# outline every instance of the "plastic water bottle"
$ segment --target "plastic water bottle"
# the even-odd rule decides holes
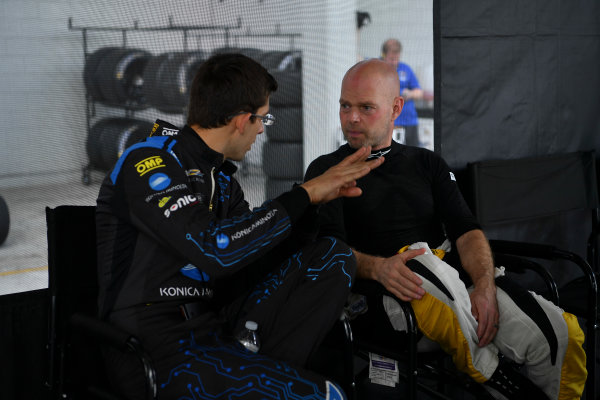
[[[256,353],[258,352],[260,347],[260,343],[257,332],[257,323],[253,321],[246,321],[245,325],[245,329],[239,334],[238,338],[239,342],[243,345],[250,351]]]

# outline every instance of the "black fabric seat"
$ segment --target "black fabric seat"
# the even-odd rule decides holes
[[[488,237],[498,265],[506,256],[516,256],[531,260],[542,260],[547,280],[548,298],[567,311],[586,320],[585,326],[588,379],[585,392],[588,399],[596,399],[595,371],[596,367],[596,335],[598,316],[598,296],[597,292],[599,207],[595,155],[593,151],[531,157],[514,160],[493,160],[468,164],[468,198],[476,215]],[[564,237],[568,237],[566,250]]]
[[[140,361],[140,373],[145,376],[146,388],[140,388],[140,393],[145,393],[145,399],[156,399],[156,376],[152,362],[140,343],[135,337],[97,318],[97,297],[98,291],[96,262],[95,206],[60,206],[54,209],[46,208],[49,267],[50,322],[48,346],[49,352],[48,383],[52,399],[120,399],[119,395],[113,391],[107,379],[101,355],[101,346],[111,346],[121,351],[136,354]]]

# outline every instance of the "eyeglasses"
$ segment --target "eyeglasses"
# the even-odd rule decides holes
[[[261,115],[250,113],[250,117],[255,117],[261,119],[262,122],[264,126],[269,126],[273,125],[275,121],[275,117],[271,114]],[[248,113],[247,111],[241,111],[239,112],[228,117],[228,118],[232,118],[236,116]]]

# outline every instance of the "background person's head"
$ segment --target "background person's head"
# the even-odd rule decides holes
[[[196,74],[191,87],[187,121],[188,126],[196,125],[205,129],[216,128],[226,125],[229,121],[231,116],[242,111],[256,113],[259,108],[268,104],[269,95],[277,89],[277,83],[271,74],[260,64],[248,57],[240,54],[219,54],[211,57],[202,64]]]
[[[399,64],[400,60],[400,55],[402,51],[402,44],[396,39],[387,39],[382,45],[382,60],[386,62],[395,67]]]
[[[374,151],[391,145],[394,123],[401,111],[404,103],[403,98],[399,96],[399,82],[396,70],[383,60],[371,59],[356,64],[348,70],[343,78],[340,99],[340,108],[339,112],[341,127],[345,138],[351,147],[357,149],[364,146],[371,146]]]

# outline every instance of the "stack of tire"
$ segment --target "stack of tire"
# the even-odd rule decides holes
[[[97,122],[89,131],[86,149],[90,163],[92,167],[100,170],[107,171],[112,168],[125,149],[146,137],[150,134],[153,126],[152,122],[131,118],[117,118],[105,118]]]
[[[103,47],[88,56],[85,63],[83,76],[88,98],[108,105],[136,110],[144,109],[148,107],[143,91],[144,82],[143,75],[146,66],[151,58],[151,54],[143,50],[132,48],[110,47]]]
[[[193,79],[198,69],[207,58],[207,54],[201,51],[194,51],[192,52],[169,52],[161,54],[152,58],[146,67],[143,76],[144,83],[143,88],[143,92],[146,100],[149,105],[164,113],[179,114],[185,113],[189,98],[189,93]]]
[[[184,113],[188,102],[189,92],[194,75],[207,56],[203,51],[185,52],[168,52],[154,56],[144,50],[129,48],[103,47],[88,56],[84,69],[84,81],[87,92],[88,100],[131,110],[140,110],[151,107],[165,113],[180,114]],[[125,149],[148,135],[154,123],[133,118],[104,118],[95,123],[90,129],[87,140],[87,152],[91,167],[105,171],[110,169]]]
[[[262,63],[276,79],[278,83],[278,89],[270,96],[270,113],[275,116],[276,120],[275,124],[265,128],[267,139],[263,148],[263,160],[262,165],[263,171],[267,177],[265,189],[266,198],[271,199],[286,191],[290,190],[294,183],[300,183],[303,179],[303,130],[301,51],[273,51],[264,53],[262,57]]]

